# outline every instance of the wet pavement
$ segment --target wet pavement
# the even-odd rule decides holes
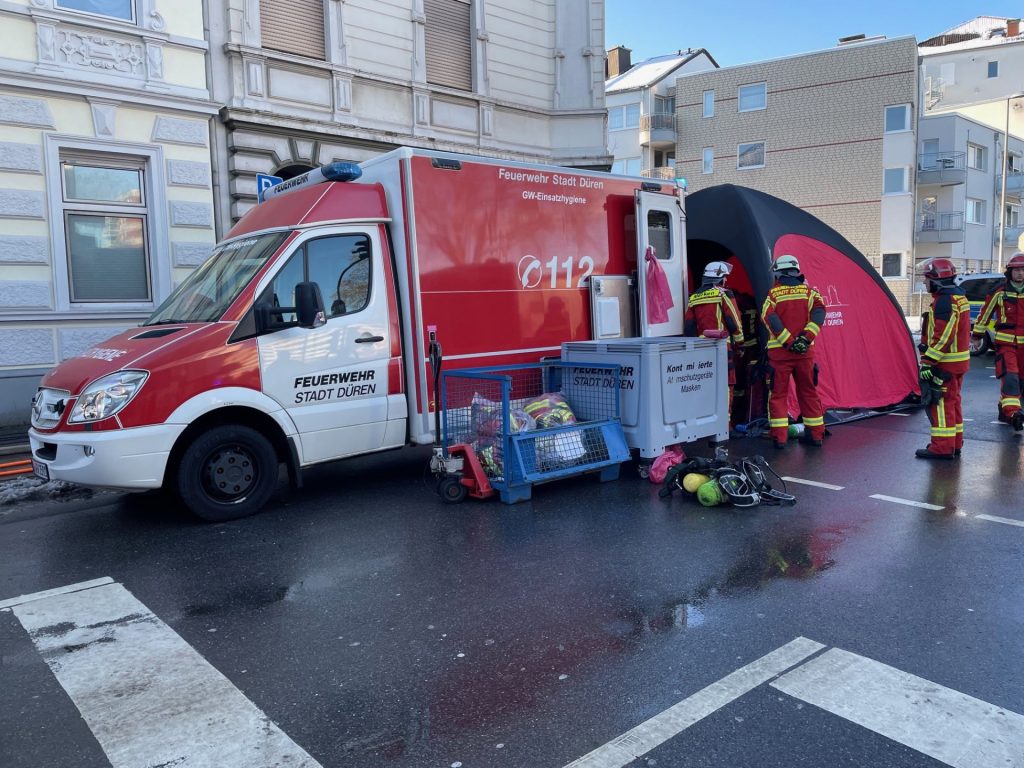
[[[796,507],[706,508],[679,496],[660,500],[657,487],[631,476],[604,485],[591,476],[537,487],[532,501],[509,507],[495,501],[443,506],[423,473],[428,451],[407,450],[315,468],[301,494],[282,487],[268,511],[254,518],[218,525],[199,524],[158,498],[107,493],[30,500],[0,507],[0,600],[109,576],[130,592],[320,765],[384,767],[566,766],[706,688],[725,689],[731,674],[801,637],[925,680],[934,699],[940,686],[1009,713],[1024,713],[1024,588],[1021,581],[1024,526],[1024,511],[1022,439],[994,421],[996,392],[988,357],[975,359],[966,387],[967,442],[962,462],[924,462],[912,455],[927,442],[928,422],[920,410],[837,426],[823,450],[796,445],[776,453],[765,440],[733,441],[731,455],[763,453],[780,474],[842,489],[790,483]],[[773,686],[770,680],[732,697],[631,762],[594,762],[595,766],[936,766],[955,763],[941,745],[922,750],[914,734],[884,735],[857,722],[860,713],[820,706]],[[42,636],[28,633],[17,609],[0,611],[0,686],[7,704],[0,708],[0,766],[119,766],[90,708],[65,690],[59,658],[40,652]],[[949,734],[925,729],[919,737],[939,744]],[[119,723],[120,732],[155,727],[150,722]],[[1014,759],[987,765],[1024,765],[1024,750]]]

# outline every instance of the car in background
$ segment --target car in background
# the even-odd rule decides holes
[[[1005,280],[1005,274],[997,272],[980,272],[962,275],[957,277],[957,283],[964,288],[966,297],[970,303],[970,308],[972,327],[980,313],[987,296],[1000,284]],[[994,348],[994,332],[990,325],[982,339],[971,338],[970,351],[972,356],[982,355]]]

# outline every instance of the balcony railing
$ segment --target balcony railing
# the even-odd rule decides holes
[[[1022,190],[1024,190],[1024,171],[1011,169],[1007,174],[1006,179],[1006,193],[1015,197],[1020,197]],[[995,175],[995,190],[998,195],[1002,190],[1002,174]]]
[[[1021,235],[1024,234],[1024,225],[1015,225],[1011,226],[1007,225],[1003,231],[1003,242],[1004,248],[1011,248],[1016,249]],[[998,246],[999,242],[999,228],[996,226],[993,239],[993,244]]]
[[[918,184],[961,184],[966,182],[966,152],[933,152],[931,153],[923,153],[918,156]]]
[[[964,215],[963,211],[950,212],[921,213],[918,218],[917,237],[918,242],[937,242],[941,243],[964,242]]]
[[[674,113],[654,113],[646,115],[642,115],[640,119],[639,138],[641,145],[658,144],[676,144],[676,118]]]
[[[674,180],[676,177],[675,168],[671,166],[659,166],[661,167],[656,167],[644,169],[641,172],[641,176],[651,178],[670,180]]]

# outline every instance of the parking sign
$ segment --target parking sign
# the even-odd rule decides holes
[[[283,178],[267,174],[257,173],[257,180],[258,202],[263,203],[263,195],[265,190],[283,181]]]

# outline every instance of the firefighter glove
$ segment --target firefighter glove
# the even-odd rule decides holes
[[[925,365],[921,367],[919,376],[921,382],[928,384],[934,383],[941,386],[941,380],[937,375],[935,369],[931,366]]]
[[[796,337],[789,346],[789,350],[797,354],[805,354],[809,349],[811,344],[810,340],[801,334]]]

